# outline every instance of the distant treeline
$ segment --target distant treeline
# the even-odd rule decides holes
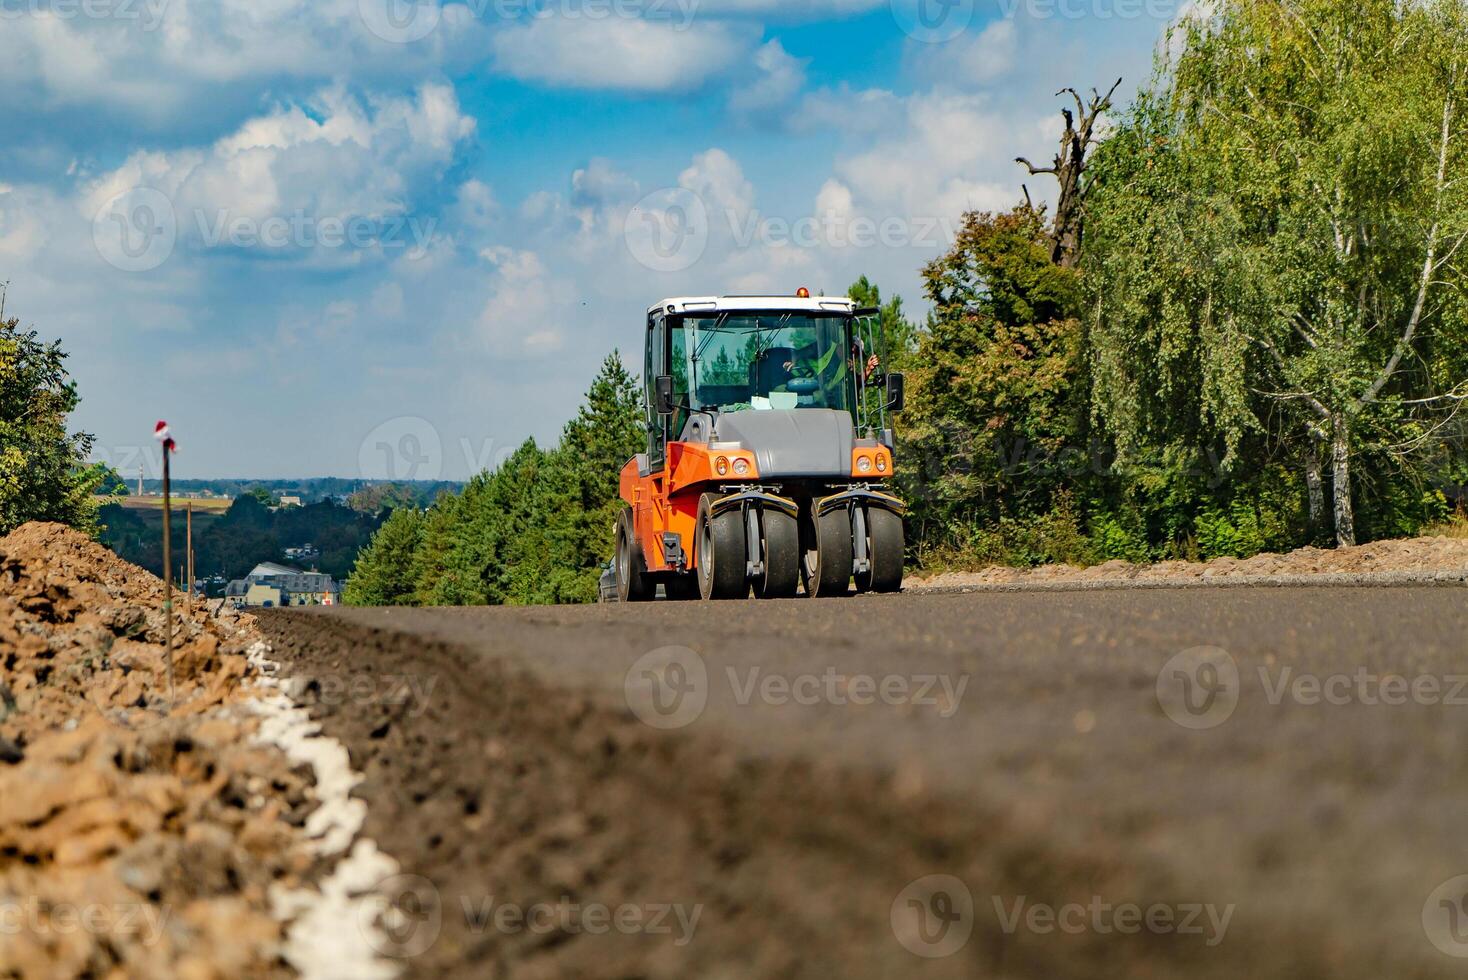
[[[330,502],[271,510],[251,494],[239,495],[222,516],[195,513],[195,571],[200,578],[219,574],[230,580],[242,577],[261,561],[285,562],[283,550],[311,544],[321,552],[318,558],[294,564],[312,567],[342,580],[352,568],[358,554],[382,523],[381,515],[367,514]],[[100,508],[101,541],[122,557],[161,576],[162,572],[161,510],[140,510],[109,504]],[[185,548],[185,522],[181,505],[175,507],[171,529],[175,565],[182,564]]]
[[[299,496],[305,504],[327,500],[340,500],[361,511],[374,513],[409,504],[427,508],[441,493],[461,490],[463,483],[447,481],[401,481],[389,482],[339,478],[312,478],[287,480],[227,479],[172,479],[171,484],[174,493],[183,494],[208,492],[220,497],[236,497],[260,491],[277,500],[282,496]],[[101,493],[136,493],[137,480],[123,474],[111,473]],[[144,479],[143,488],[146,494],[161,494],[162,480]]]

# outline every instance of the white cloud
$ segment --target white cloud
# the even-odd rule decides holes
[[[799,110],[789,117],[787,124],[795,133],[830,129],[857,136],[866,136],[888,132],[901,125],[905,117],[905,101],[892,91],[883,89],[856,89],[844,84],[833,88],[824,88],[808,93],[802,101]]]
[[[729,109],[737,115],[746,115],[780,109],[788,104],[804,87],[806,78],[805,71],[809,59],[798,59],[787,53],[779,40],[770,40],[755,53],[753,64],[758,74],[753,80],[736,88],[729,98]]]
[[[20,260],[28,257],[40,249],[46,237],[45,226],[35,202],[26,199],[40,192],[25,193],[6,184],[0,184],[0,256],[10,260]]]
[[[833,220],[849,222],[855,214],[854,199],[851,189],[832,177],[824,183],[817,195],[815,205],[815,214],[819,216],[830,216]]]
[[[888,5],[889,0],[806,0],[800,3],[793,3],[788,0],[699,0],[697,8],[701,15],[715,15],[774,14],[785,18],[811,20],[865,13]]]
[[[918,75],[949,88],[962,88],[992,82],[1012,72],[1015,66],[1019,47],[1019,31],[1014,19],[999,19],[977,33],[966,32],[950,42],[941,45],[917,44],[909,48],[909,56],[915,61]]]
[[[396,282],[384,282],[373,290],[370,301],[370,308],[379,315],[391,319],[401,316],[404,311],[404,292],[402,286]]]
[[[381,220],[410,213],[416,198],[431,193],[443,172],[455,159],[461,143],[475,133],[475,120],[461,113],[452,88],[424,84],[413,96],[359,99],[336,87],[323,90],[304,105],[282,105],[202,149],[135,153],[118,168],[93,180],[76,201],[80,214],[88,220],[112,198],[135,187],[153,187],[171,198],[181,240],[211,247],[229,222],[247,221],[257,225],[272,219],[319,223],[324,218]],[[320,231],[292,226],[290,246],[310,249],[323,242]],[[342,258],[351,258],[351,250],[336,248]],[[482,191],[470,190],[470,195],[482,199]]]
[[[692,164],[679,175],[678,185],[699,195],[709,208],[741,215],[753,208],[755,194],[753,186],[745,177],[739,164],[725,150],[714,148],[695,156]]]
[[[496,69],[519,79],[561,87],[604,89],[645,92],[687,91],[699,88],[711,78],[748,59],[758,39],[758,32],[720,21],[700,20],[683,30],[674,22],[619,18],[600,20],[543,16],[495,31],[491,44]]]
[[[586,167],[575,170],[572,174],[572,205],[578,208],[595,207],[632,200],[638,196],[638,182],[629,175],[617,169],[611,160],[597,157],[591,160]]]
[[[356,0],[137,0],[104,5],[114,16],[85,16],[85,7],[30,10],[37,4],[3,4],[20,10],[0,11],[0,82],[9,94],[0,118],[11,114],[103,106],[151,126],[177,127],[181,115],[245,110],[268,79],[275,90],[309,89],[335,78],[350,76],[356,81],[420,78],[446,65],[466,61],[470,53],[483,47],[487,30],[463,4],[445,5],[434,33],[413,44],[391,44],[369,30]]]
[[[973,209],[996,209],[1009,206],[1018,197],[1018,175],[1002,180],[1007,171],[1013,173],[1012,119],[985,96],[929,93],[907,99],[905,124],[856,155],[838,160],[837,173],[869,211],[888,217],[956,220],[963,211]]]
[[[483,231],[492,226],[500,217],[501,209],[492,189],[489,185],[477,179],[470,179],[459,186],[453,213],[455,219],[459,225],[472,231]]]
[[[481,257],[495,269],[491,282],[492,294],[481,309],[477,323],[477,338],[492,354],[515,357],[545,354],[560,349],[566,341],[563,332],[556,322],[556,304],[562,294],[551,284],[549,273],[538,255],[531,251],[498,246],[482,250]]]

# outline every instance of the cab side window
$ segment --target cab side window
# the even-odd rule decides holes
[[[686,408],[680,407],[689,404],[689,388],[686,343],[686,335],[680,321],[675,320],[669,326],[669,347],[668,372],[674,379],[674,401],[680,406],[673,415],[669,433],[671,440],[680,438],[690,415]]]
[[[645,402],[648,425],[648,453],[651,464],[660,465],[664,460],[668,421],[656,413],[655,380],[663,372],[666,341],[666,330],[664,317],[660,314],[650,319],[646,347],[644,369]]]

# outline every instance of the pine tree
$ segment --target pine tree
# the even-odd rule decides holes
[[[405,507],[394,511],[359,556],[356,565],[343,590],[343,602],[353,606],[384,606],[413,604],[414,592],[413,562],[423,540],[424,518],[416,508]]]

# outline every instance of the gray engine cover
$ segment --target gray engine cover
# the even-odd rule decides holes
[[[760,478],[806,476],[849,476],[855,427],[849,413],[829,409],[801,408],[790,410],[752,411],[723,414],[718,417],[714,442],[736,442],[755,453]]]

